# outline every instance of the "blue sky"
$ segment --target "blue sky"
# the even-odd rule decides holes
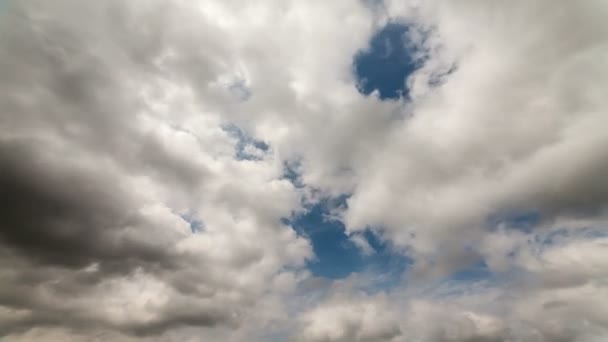
[[[336,198],[325,198],[307,208],[306,212],[296,216],[291,220],[287,221],[297,232],[311,241],[315,258],[308,262],[308,268],[316,276],[334,279],[344,278],[354,273],[367,273],[390,274],[390,279],[386,282],[393,282],[398,281],[409,264],[409,260],[402,254],[392,250],[391,246],[372,231],[368,229],[360,235],[369,245],[373,249],[371,253],[366,252],[359,247],[349,238],[342,223],[331,214],[337,209],[346,209],[348,196],[344,195]],[[388,284],[377,284],[382,287]]]
[[[408,76],[414,72],[422,63],[417,56],[420,54],[410,37],[410,30],[415,29],[407,25],[398,23],[389,23],[377,31],[369,42],[368,48],[360,52],[354,57],[353,68],[359,83],[359,90],[366,95],[376,91],[381,99],[397,99],[401,97],[408,98],[409,92],[405,83]]]

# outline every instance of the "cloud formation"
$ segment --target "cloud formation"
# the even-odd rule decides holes
[[[0,6],[0,335],[10,341],[138,341],[447,341],[596,342],[608,337],[607,264],[608,145],[605,86],[608,81],[608,6],[602,1],[563,2],[547,1],[304,1],[120,1],[7,1]],[[310,203],[347,194],[347,205],[334,212],[363,254],[373,254],[362,233],[372,229],[391,248],[413,260],[400,282],[390,288],[368,288],[373,274],[356,274],[342,280],[324,280],[311,275],[305,263],[315,257],[309,241],[295,232],[285,219],[306,211]],[[386,99],[359,93],[353,58],[369,47],[370,39],[388,23],[409,25],[407,43],[415,47],[420,66],[403,83],[408,90],[408,99]],[[457,277],[459,271],[480,267],[484,277]],[[285,165],[295,165],[297,183],[286,176]]]

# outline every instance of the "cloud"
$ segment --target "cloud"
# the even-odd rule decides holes
[[[496,2],[466,2],[461,4],[438,3],[420,7],[411,16],[434,28],[429,42],[440,40],[442,46],[437,53],[431,53],[429,65],[448,65],[447,59],[458,65],[441,86],[422,90],[412,104],[411,117],[392,127],[384,140],[372,149],[365,163],[351,168],[357,170],[356,191],[350,198],[345,220],[350,230],[360,230],[370,225],[385,226],[395,240],[418,251],[420,258],[435,258],[434,254],[443,254],[436,248],[458,248],[466,254],[465,245],[475,241],[487,224],[487,218],[500,212],[536,210],[546,220],[562,217],[591,217],[599,215],[606,207],[606,187],[598,172],[604,168],[606,141],[598,129],[606,122],[602,110],[604,103],[597,91],[604,82],[606,69],[601,63],[603,52],[605,25],[593,12],[599,13],[607,9],[596,2],[583,5],[565,4],[558,6],[544,2],[506,6]],[[423,67],[409,81],[415,85],[434,71]],[[399,8],[396,3],[387,2],[388,8]],[[569,21],[581,22],[574,30]]]
[[[510,265],[497,270],[493,279],[452,280],[416,285],[412,280],[386,293],[368,294],[356,288],[363,281],[354,277],[333,284],[324,296],[303,312],[297,338],[307,341],[433,341],[523,341],[527,342],[564,341],[600,341],[608,332],[604,300],[606,273],[602,264],[605,259],[605,237],[578,236],[550,244],[545,241],[535,241],[521,233],[517,236],[509,235],[517,252],[504,254]]]
[[[402,334],[398,323],[398,319],[384,296],[369,297],[364,295],[355,295],[336,292],[334,296],[324,301],[323,304],[303,314],[301,320],[301,328],[295,340],[301,341],[396,341]]]
[[[175,48],[161,38],[162,22],[176,23],[189,12],[184,7],[158,3],[110,3],[87,6],[65,0],[52,6],[42,2],[10,3],[2,21],[2,95],[3,113],[0,145],[2,218],[0,237],[3,251],[1,305],[11,318],[1,323],[1,333],[11,339],[86,339],[91,336],[158,338],[189,327],[231,331],[242,327],[249,312],[260,310],[280,294],[267,284],[290,273],[296,280],[305,259],[311,257],[309,243],[279,221],[300,207],[298,192],[287,180],[281,180],[282,162],[264,154],[252,162],[233,158],[238,141],[221,127],[230,122],[210,109],[208,113],[198,95],[197,82],[210,83],[222,71],[209,68],[205,58],[197,61],[202,68],[195,77],[180,81],[181,65],[160,66],[158,60]],[[203,231],[193,232],[182,214],[191,213],[206,222]],[[194,50],[179,51],[177,58],[193,58]],[[181,44],[176,36],[170,43]],[[277,290],[289,285],[283,281]]]
[[[603,2],[395,1],[214,1],[93,1],[6,1],[0,15],[0,332],[8,340],[228,341],[271,340],[334,341],[563,341],[592,342],[606,336],[606,230],[608,146],[605,110],[607,7]],[[372,231],[414,264],[392,289],[362,289],[364,274],[334,281],[315,279],[306,268],[306,260],[315,259],[309,242],[284,223],[317,200],[348,194],[347,205],[332,217],[343,222],[354,243],[368,254],[374,250],[360,233]],[[419,35],[410,37],[424,55],[423,62],[404,82],[409,88],[407,101],[387,101],[358,93],[352,59],[367,48],[372,37],[389,23],[404,23]],[[487,268],[488,279],[451,280],[449,276],[474,264]],[[521,230],[508,218],[532,211],[539,218]],[[285,165],[299,165],[297,186],[285,178]],[[192,231],[192,218],[205,224]]]

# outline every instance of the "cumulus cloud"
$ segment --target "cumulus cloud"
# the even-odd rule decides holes
[[[518,252],[505,254],[505,258],[510,259],[510,266],[495,271],[495,277],[488,279],[451,280],[422,286],[405,284],[386,293],[368,294],[356,288],[362,281],[354,277],[335,284],[309,309],[302,316],[297,338],[307,341],[460,341],[514,341],[537,342],[560,341],[601,341],[608,333],[605,311],[606,273],[602,263],[606,258],[605,237],[592,239],[579,236],[549,245],[543,242],[513,237],[513,244]]]
[[[231,121],[210,109],[204,109],[196,83],[211,84],[221,70],[212,70],[206,59],[198,60],[199,78],[182,72],[179,60],[169,67],[160,61],[174,49],[178,49],[176,58],[194,58],[196,46],[189,45],[187,31],[171,39],[171,44],[186,44],[187,52],[164,43],[158,30],[182,30],[178,20],[188,16],[188,8],[159,3],[109,3],[88,5],[67,1],[51,4],[40,2],[7,3],[2,17],[2,134],[0,158],[3,170],[1,178],[2,307],[10,318],[1,323],[3,334],[18,339],[69,336],[107,335],[157,337],[176,329],[188,327],[239,328],[245,315],[259,304],[256,298],[268,296],[268,302],[278,295],[267,282],[285,273],[297,275],[304,260],[311,256],[308,243],[279,221],[300,207],[298,191],[282,175],[281,163],[272,156],[263,155],[253,161],[234,158],[238,140],[223,127]],[[192,231],[192,217],[202,221],[200,231]]]
[[[297,1],[122,1],[26,0],[0,3],[0,336],[15,341],[113,340],[204,341],[452,341],[593,342],[608,336],[606,238],[608,144],[605,87],[608,77],[608,7],[601,1],[564,2],[546,1]],[[315,257],[310,243],[285,222],[317,199],[346,195],[348,205],[333,214],[365,256],[376,252],[362,233],[372,230],[392,248],[413,260],[403,282],[390,289],[364,289],[362,275],[353,275],[343,283],[314,278],[305,267]],[[385,99],[359,93],[352,60],[388,22],[410,25],[408,40],[421,66],[405,80],[409,99]],[[489,275],[484,279],[446,279],[450,274],[477,264]],[[286,176],[285,165],[297,165],[297,182]]]
[[[401,243],[417,249],[422,258],[442,258],[437,248],[451,249],[458,245],[460,249],[480,235],[492,215],[536,210],[545,221],[560,217],[592,217],[602,214],[606,204],[606,186],[600,175],[607,152],[605,135],[599,131],[606,119],[603,113],[604,101],[598,91],[604,82],[606,69],[603,63],[606,26],[600,18],[607,8],[598,3],[556,5],[542,2],[510,4],[490,2],[441,3],[419,8],[414,16],[424,23],[433,23],[435,34],[442,44],[441,52],[431,56],[430,65],[446,65],[445,60],[452,60],[457,67],[440,87],[422,90],[413,104],[412,116],[394,127],[367,163],[356,168],[361,175],[345,216],[348,227],[354,231],[370,225],[384,226]],[[428,79],[433,70],[422,68],[409,79],[414,85]],[[566,22],[579,22],[575,30]],[[398,10],[399,5],[388,2]]]
[[[313,309],[302,316],[301,329],[296,340],[309,341],[394,341],[402,334],[395,314],[391,312],[386,298],[381,296],[370,298],[363,296],[350,296],[339,295],[326,301],[321,306]]]

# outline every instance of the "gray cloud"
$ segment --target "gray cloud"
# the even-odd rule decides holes
[[[44,157],[32,152],[26,142],[3,142],[0,151],[3,172],[0,181],[2,192],[0,201],[2,205],[1,214],[3,218],[1,236],[3,242],[40,263],[47,263],[74,268],[84,267],[93,262],[103,261],[102,268],[132,268],[131,261],[137,265],[144,263],[159,263],[170,262],[169,250],[165,250],[153,240],[148,241],[136,240],[134,236],[123,235],[119,234],[129,227],[153,226],[137,215],[128,205],[129,196],[125,190],[96,175],[96,171],[80,172],[62,169],[49,163]]]
[[[89,340],[95,336],[111,336],[115,340],[145,339],[182,340],[180,329],[204,328],[203,335],[240,329],[249,310],[262,311],[257,304],[276,299],[267,283],[280,278],[277,289],[290,288],[290,274],[295,273],[309,253],[308,243],[280,223],[280,219],[299,207],[298,195],[289,182],[280,179],[281,171],[271,159],[260,158],[254,162],[240,162],[232,157],[237,141],[221,128],[227,122],[215,113],[200,112],[200,97],[170,86],[173,79],[184,87],[206,87],[221,71],[214,68],[213,56],[199,52],[187,27],[181,36],[179,21],[189,15],[188,9],[159,2],[81,4],[67,0],[53,4],[35,1],[6,3],[2,15],[0,70],[2,76],[0,160],[1,216],[0,244],[2,248],[0,299],[0,334],[10,339]],[[205,220],[205,230],[194,234],[182,214],[193,213]],[[175,60],[159,67],[159,60],[170,49],[180,50]]]

